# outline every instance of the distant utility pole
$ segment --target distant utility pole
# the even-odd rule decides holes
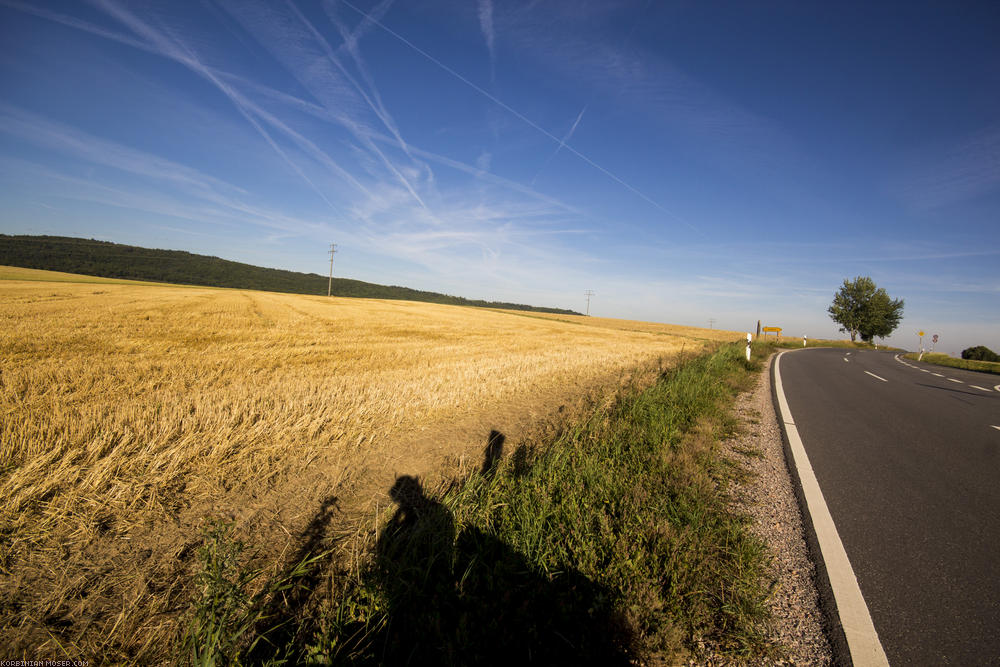
[[[709,318],[710,329],[714,329],[715,318]]]
[[[588,317],[589,315],[590,299],[595,293],[591,290],[586,290],[584,294],[587,298],[587,306],[586,313]]]
[[[336,248],[336,244],[331,244],[329,252],[330,256],[330,267],[328,287],[328,297],[331,296],[332,290],[332,280],[333,268],[334,256],[337,251]]]

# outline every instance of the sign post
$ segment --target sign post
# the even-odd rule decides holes
[[[922,331],[922,330],[918,332],[919,342],[919,350],[918,361],[921,361],[924,350],[922,340],[925,333],[926,332]]]
[[[935,333],[932,337],[932,349],[931,351],[933,354],[934,348],[939,339],[939,335]]]

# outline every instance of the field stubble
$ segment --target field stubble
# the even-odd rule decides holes
[[[521,316],[505,312],[406,302],[330,298],[202,288],[59,282],[18,281],[11,270],[0,294],[0,526],[0,640],[21,655],[126,660],[162,655],[163,639],[177,635],[179,611],[190,594],[192,559],[207,519],[227,517],[275,569],[297,546],[303,527],[325,501],[360,510],[383,496],[397,473],[432,475],[448,462],[477,456],[490,429],[503,427],[509,436],[596,387],[620,383],[625,373],[735,335],[726,332],[585,318]]]

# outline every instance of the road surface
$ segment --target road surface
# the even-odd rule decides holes
[[[785,397],[890,664],[939,665],[1000,664],[1000,377],[908,361],[890,352],[808,349],[783,354],[779,368]]]

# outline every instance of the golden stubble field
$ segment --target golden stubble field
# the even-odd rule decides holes
[[[277,564],[295,550],[304,526],[323,504],[356,509],[377,503],[396,473],[443,474],[455,461],[477,457],[490,430],[526,428],[595,388],[614,386],[634,369],[667,363],[683,349],[694,353],[712,340],[734,340],[739,334],[646,323],[488,310],[409,302],[330,298],[246,291],[136,284],[2,267],[0,273],[0,640],[20,655],[125,660],[162,655],[163,642],[174,635],[189,591],[193,557],[204,521],[219,517],[235,522],[242,534]]]

